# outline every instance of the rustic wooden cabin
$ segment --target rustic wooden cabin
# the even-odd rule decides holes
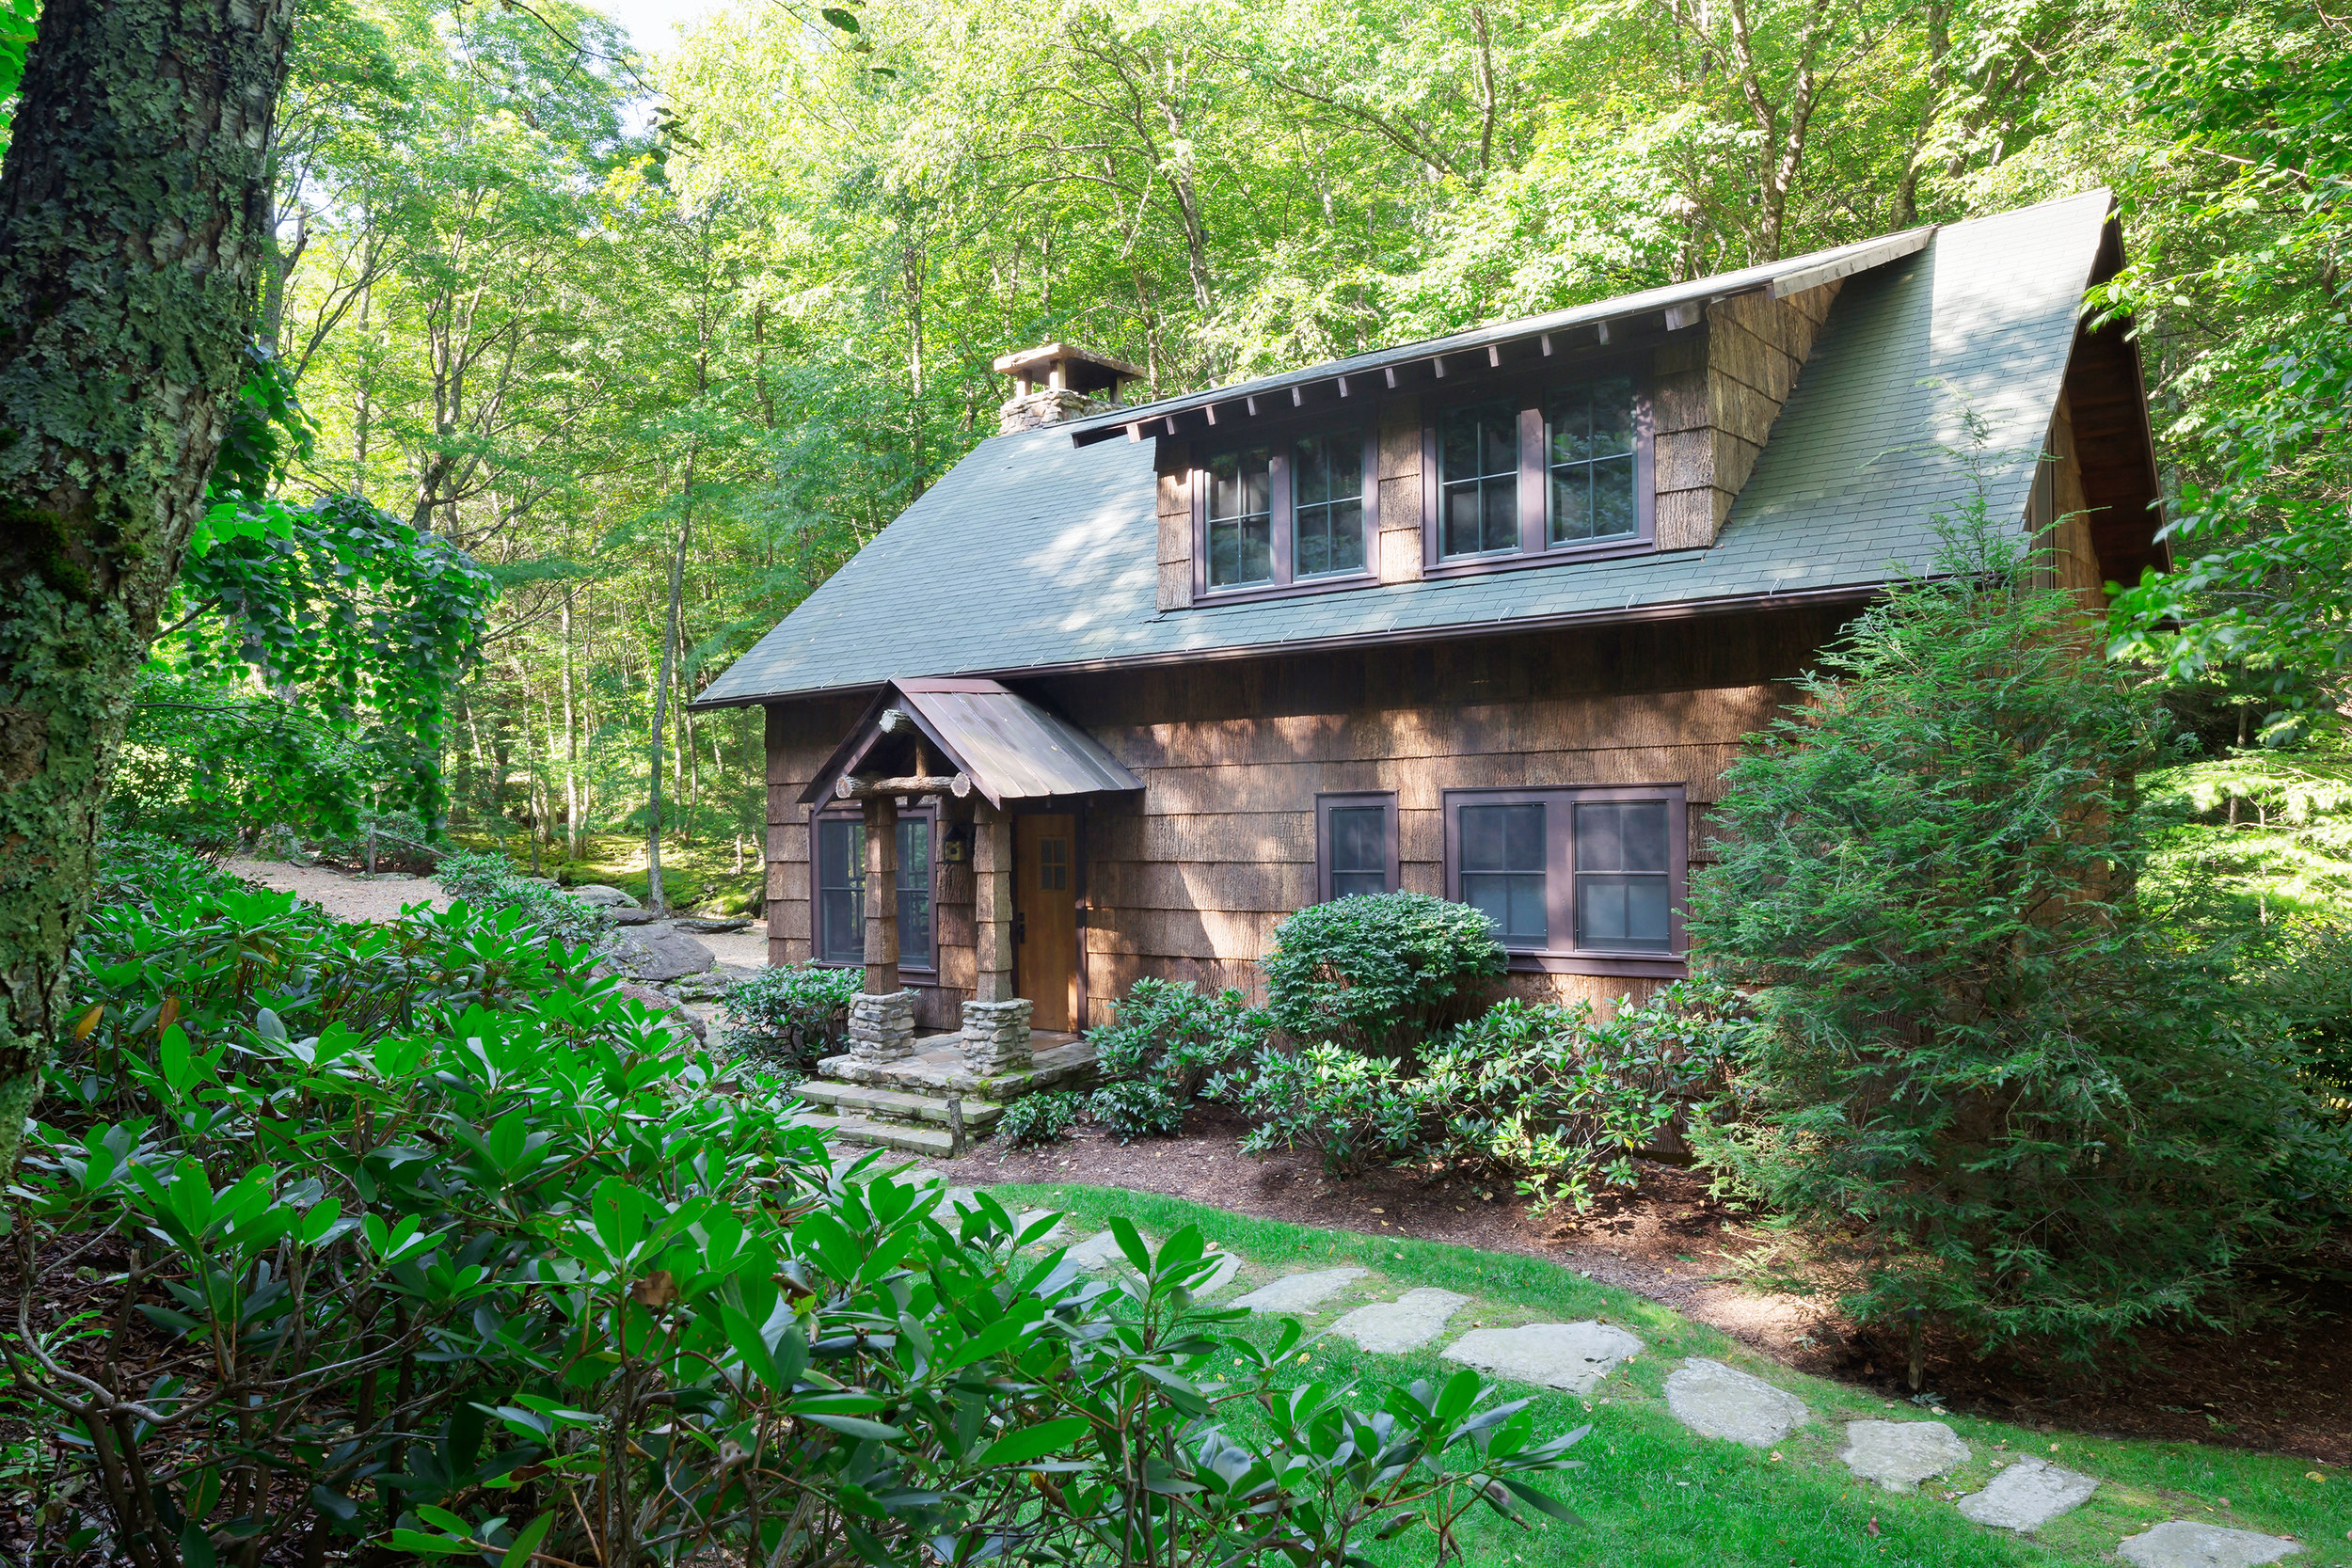
[[[2143,378],[2126,329],[2084,322],[2084,292],[2122,265],[2109,196],[2104,190],[2006,214],[1902,234],[1153,403],[1120,404],[1136,368],[1057,343],[997,362],[1017,384],[999,435],[982,443],[704,693],[699,707],[759,704],[767,716],[771,962],[863,965],[867,975],[856,1051],[903,1060],[912,1034],[959,1030],[985,1069],[1026,1061],[1026,1025],[1057,1051],[1146,974],[1252,990],[1277,923],[1314,900],[1402,888],[1470,902],[1495,917],[1518,988],[1569,997],[1626,994],[1686,972],[1682,893],[1727,762],[1792,693],[1788,683],[1893,576],[1929,564],[1937,516],[1967,499],[1971,416],[1987,505],[2050,547],[2050,573],[2090,602],[2163,562]]]

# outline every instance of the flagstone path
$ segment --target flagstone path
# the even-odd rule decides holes
[[[1509,1380],[1582,1397],[1645,1348],[1638,1338],[1615,1324],[1589,1322],[1470,1329],[1439,1352],[1440,1356]],[[1706,1358],[1690,1357],[1664,1380],[1666,1408],[1686,1429],[1702,1437],[1768,1449],[1812,1418],[1801,1398],[1752,1374]],[[1972,1450],[1943,1420],[1851,1420],[1838,1457],[1858,1479],[1876,1481],[1889,1492],[1906,1492],[1967,1462]],[[1960,1514],[1989,1528],[2031,1532],[2081,1506],[2098,1490],[2098,1480],[2031,1456],[2017,1456],[1979,1491],[1956,1499]],[[2174,1518],[2119,1542],[2117,1555],[2135,1568],[2258,1568],[2304,1550],[2296,1541],[2258,1532]],[[1453,1291],[1422,1287],[1346,1312],[1330,1328],[1372,1354],[1401,1354],[1433,1343],[1470,1298]],[[1274,1277],[1229,1304],[1257,1313],[1313,1313],[1371,1271],[1340,1267]],[[1127,1265],[1113,1233],[1105,1229],[1067,1247],[1065,1260],[1088,1273]],[[1213,1247],[1219,1265],[1195,1293],[1207,1294],[1232,1283],[1248,1260]],[[971,1188],[948,1188],[944,1201],[958,1209],[971,1207]],[[901,1180],[945,1181],[939,1174],[918,1166],[895,1172]],[[1020,1215],[1023,1229],[1050,1212],[1038,1209]],[[1055,1245],[1064,1230],[1059,1225],[1038,1246]]]

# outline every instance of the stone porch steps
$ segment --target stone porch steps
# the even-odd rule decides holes
[[[883,1118],[946,1124],[949,1118],[946,1095],[910,1092],[816,1078],[803,1083],[796,1088],[801,1097],[813,1104],[833,1106],[836,1115],[847,1117]],[[962,1101],[965,1126],[975,1133],[993,1123],[1004,1113],[1002,1103],[969,1097]]]
[[[872,1145],[905,1152],[943,1158],[952,1157],[950,1131],[944,1127],[935,1128],[852,1116],[839,1117],[805,1110],[792,1116],[793,1124],[824,1131],[837,1141]]]

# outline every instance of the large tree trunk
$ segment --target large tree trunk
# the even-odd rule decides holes
[[[92,889],[100,800],[127,721],[133,683],[195,527],[214,459],[244,380],[269,205],[263,165],[284,67],[294,0],[48,0],[27,64],[0,184],[0,1172],[11,1168],[62,1004],[60,975]]]

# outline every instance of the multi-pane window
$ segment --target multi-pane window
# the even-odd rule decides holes
[[[1291,435],[1207,454],[1195,473],[1196,593],[1280,589],[1319,579],[1344,579],[1367,576],[1369,510],[1373,492],[1369,439],[1360,425]]]
[[[1539,802],[1463,805],[1457,815],[1459,900],[1487,914],[1505,945],[1542,948],[1549,942],[1547,806]]]
[[[1295,578],[1363,569],[1365,562],[1363,441],[1358,434],[1302,436],[1292,444],[1291,460],[1293,531],[1292,572]]]
[[[1218,454],[1211,459],[1207,478],[1208,583],[1213,589],[1271,582],[1274,577],[1271,448],[1262,446]]]
[[[846,816],[819,816],[815,823],[813,883],[815,895],[815,952],[818,962],[854,964],[865,961],[865,832],[863,820]],[[932,821],[927,814],[902,816],[898,824],[897,905],[900,967],[926,971],[935,967],[932,907]]]
[[[1545,410],[1549,505],[1549,542],[1559,545],[1633,536],[1640,530],[1635,496],[1636,464],[1632,382],[1628,376],[1611,376],[1557,388],[1548,394]]]
[[[1445,411],[1440,417],[1438,441],[1440,556],[1452,558],[1512,550],[1519,546],[1519,410],[1515,400],[1498,399]]]
[[[1060,891],[1070,888],[1070,841],[1063,837],[1041,837],[1038,840],[1039,859],[1039,891]]]
[[[1317,797],[1319,899],[1323,901],[1360,895],[1376,895],[1397,891],[1397,838],[1396,798],[1392,793],[1328,795]]]
[[[902,816],[898,824],[898,855],[897,888],[899,959],[902,967],[934,969],[932,908],[931,822],[927,816]]]
[[[1677,911],[1681,893],[1683,796],[1678,786],[1449,792],[1445,798],[1449,895],[1487,914],[1505,948],[1525,955],[1611,962],[1625,958],[1675,959],[1679,934]]]
[[[816,950],[819,961],[834,963],[859,963],[864,958],[864,827],[861,821],[843,817],[819,817],[815,825]]]

